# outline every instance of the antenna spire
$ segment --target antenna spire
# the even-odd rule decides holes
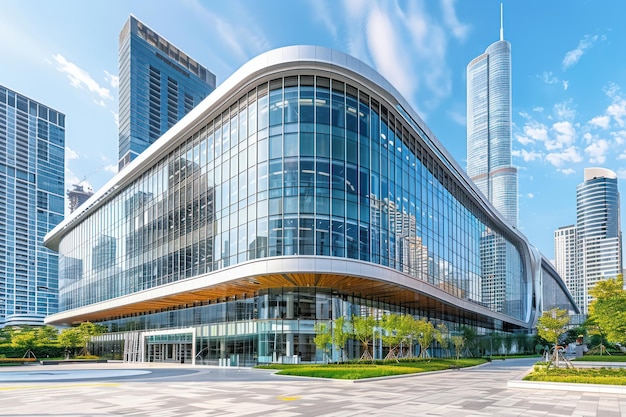
[[[504,39],[503,33],[504,35],[503,26],[503,4],[501,3],[501,18],[500,35],[500,41],[503,41]]]

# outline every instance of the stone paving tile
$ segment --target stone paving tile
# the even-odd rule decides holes
[[[617,416],[626,417],[626,395],[597,393],[508,388],[506,382],[524,372],[524,366],[507,366],[492,365],[473,369],[396,379],[373,381],[356,384],[323,380],[298,380],[278,377],[260,381],[251,380],[229,381],[219,380],[216,373],[199,373],[196,380],[190,381],[168,378],[146,381],[131,379],[96,382],[77,382],[0,384],[0,416],[104,416],[280,416],[289,417],[312,416],[340,417],[355,416],[443,416],[447,417],[522,416],[575,417]]]

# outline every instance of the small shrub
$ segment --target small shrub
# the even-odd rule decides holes
[[[8,358],[4,357],[6,358],[0,358],[0,364],[14,364],[19,363],[34,362],[38,361],[34,358]]]

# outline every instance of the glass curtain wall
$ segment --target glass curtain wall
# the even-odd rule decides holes
[[[458,298],[474,302],[517,319],[526,320],[529,293],[520,247],[481,212],[424,144],[430,141],[407,125],[395,110],[363,89],[331,78],[302,75],[275,79],[259,85],[220,112],[184,142],[68,233],[61,242],[61,310],[71,309],[202,274],[257,258],[298,255],[327,256],[356,259],[390,267],[423,280]],[[494,274],[490,265],[498,265],[500,282],[489,284]]]

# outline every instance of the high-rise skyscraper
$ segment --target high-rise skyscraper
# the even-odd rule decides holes
[[[577,218],[575,227],[571,226],[560,228],[555,232],[555,261],[557,270],[564,279],[583,315],[588,314],[588,307],[591,299],[589,292],[599,281],[616,277],[623,271],[622,258],[622,241],[620,221],[620,209],[617,176],[613,171],[603,168],[586,168],[584,172],[584,182],[577,186],[576,197]],[[572,239],[576,241],[572,246]]]
[[[580,254],[580,261],[579,265],[584,289],[584,302],[579,306],[584,314],[588,312],[587,308],[590,301],[589,291],[599,281],[610,278],[615,278],[622,270],[622,254],[619,199],[619,194],[616,174],[610,170],[602,168],[586,168],[584,172],[584,182],[578,185],[576,192],[578,249]]]
[[[46,248],[43,244],[44,235],[64,219],[65,115],[0,85],[0,327],[11,325],[42,325],[45,317],[56,312],[58,308],[58,254]]]
[[[216,80],[214,74],[131,15],[122,28],[119,38],[119,155],[118,168],[122,169],[215,89]]]
[[[580,280],[581,276],[578,272],[578,259],[576,225],[560,226],[554,233],[554,239],[555,267],[559,274],[565,282],[577,305],[582,305],[584,291]]]
[[[469,176],[495,207],[515,228],[518,223],[517,168],[512,165],[511,146],[511,45],[503,38],[502,13],[501,8],[501,17],[500,40],[490,45],[485,52],[472,60],[467,67],[467,172]]]
[[[67,197],[68,195],[70,213],[74,212],[78,207],[84,203],[94,194],[90,187],[84,186],[86,185],[75,184],[72,189],[67,191]]]

